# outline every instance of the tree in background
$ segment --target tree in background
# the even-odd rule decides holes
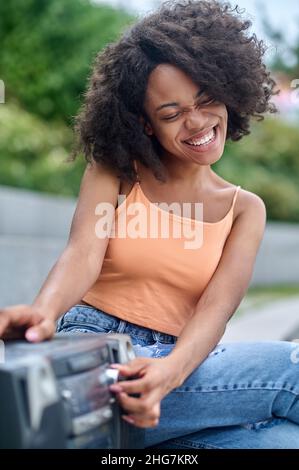
[[[285,29],[282,31],[274,28],[268,19],[266,11],[265,4],[261,2],[257,2],[262,19],[262,24],[266,35],[272,42],[276,49],[276,53],[272,58],[270,65],[273,72],[279,72],[288,75],[290,79],[299,78],[299,34],[293,44],[288,44],[288,42],[285,33]],[[299,16],[297,19],[298,27],[299,32]]]
[[[73,118],[79,108],[95,55],[106,43],[114,41],[126,26],[134,19],[123,10],[115,9],[108,6],[91,4],[88,0],[11,0],[6,2],[0,2],[0,41],[1,45],[0,66],[0,78],[5,82],[6,92],[6,103],[0,105],[0,184],[37,190],[56,194],[77,195],[80,181],[85,165],[83,158],[72,164],[66,162],[72,143],[72,134],[71,129]]]
[[[93,58],[98,51],[108,42],[112,42],[121,32],[123,28],[132,21],[132,17],[123,11],[114,9],[103,5],[99,6],[93,5],[87,0],[11,0],[0,2],[0,41],[1,45],[0,66],[0,76],[6,84],[6,101],[17,100],[26,110],[49,120],[56,119],[70,123],[72,116],[76,113],[80,103],[80,96],[83,91]]]

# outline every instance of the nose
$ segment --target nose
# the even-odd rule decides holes
[[[203,129],[208,126],[209,120],[209,115],[208,111],[203,109],[197,108],[192,106],[189,110],[186,110],[186,114],[185,125],[186,129],[189,131],[193,129]]]

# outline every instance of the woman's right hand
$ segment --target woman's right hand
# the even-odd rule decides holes
[[[25,338],[29,341],[36,342],[49,339],[54,335],[56,328],[55,320],[48,316],[46,316],[46,313],[31,305],[23,304],[19,304],[7,307],[0,308],[0,338],[5,339]]]

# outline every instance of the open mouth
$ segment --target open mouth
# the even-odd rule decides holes
[[[186,144],[192,148],[206,147],[208,146],[216,140],[217,133],[218,129],[218,125],[215,125],[210,132],[205,135],[202,139],[193,139],[194,141],[194,143],[183,141]]]

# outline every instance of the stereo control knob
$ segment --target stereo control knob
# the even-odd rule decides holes
[[[108,368],[103,372],[101,372],[98,378],[99,383],[102,385],[109,385],[114,383],[118,381],[118,379],[119,371],[115,369],[109,368]]]

